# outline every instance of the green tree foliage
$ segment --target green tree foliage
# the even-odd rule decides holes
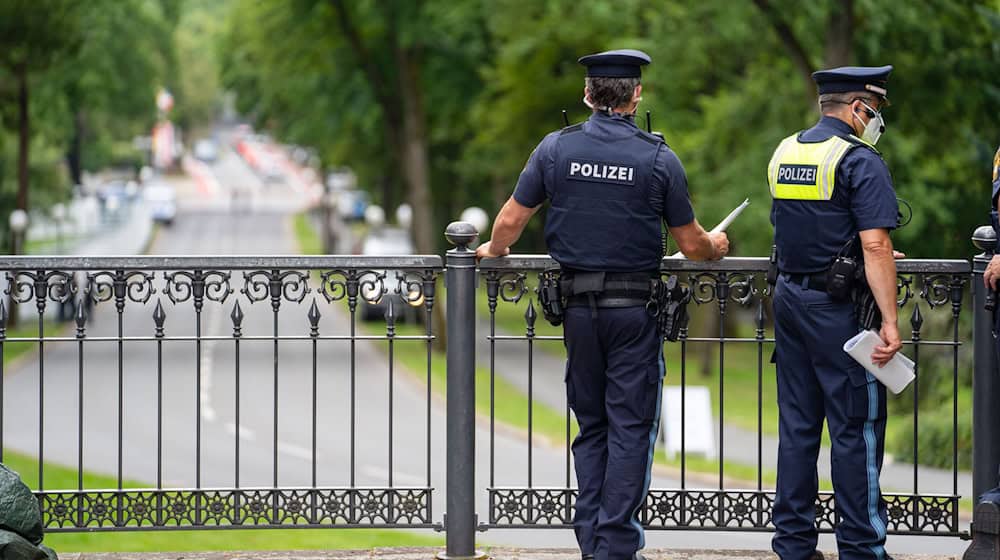
[[[71,182],[79,182],[82,170],[97,170],[132,152],[131,142],[134,135],[147,133],[155,118],[154,95],[157,88],[167,82],[166,73],[173,56],[173,28],[169,22],[181,5],[173,0],[92,0],[84,3],[61,0],[12,0],[0,3],[0,218],[4,219],[13,207],[29,208],[29,195],[32,206],[44,206],[67,195]]]
[[[889,128],[880,146],[892,171],[899,195],[913,205],[914,221],[896,234],[897,242],[912,255],[931,257],[968,255],[968,233],[984,219],[989,158],[1000,139],[1000,92],[996,70],[1000,65],[1000,10],[995,0],[931,0],[888,6],[876,0],[829,0],[805,4],[791,0],[700,1],[653,4],[630,0],[585,0],[374,3],[305,0],[283,3],[237,0],[231,8],[222,43],[224,83],[239,94],[240,107],[282,137],[318,146],[329,163],[358,168],[368,187],[391,205],[413,187],[398,144],[409,137],[400,116],[416,98],[426,141],[435,232],[464,205],[477,204],[494,211],[510,192],[527,155],[544,134],[562,125],[561,109],[575,122],[588,115],[581,102],[583,71],[574,61],[579,55],[608,48],[635,47],[649,51],[655,62],[645,71],[643,111],[652,111],[654,128],[662,132],[686,165],[700,220],[711,224],[748,195],[754,204],[732,231],[736,250],[742,254],[765,254],[770,243],[769,206],[763,171],[774,147],[784,136],[811,125],[818,115],[810,72],[825,66],[895,64],[889,85],[893,105],[885,113]],[[408,91],[401,80],[400,49],[418,62],[418,86]],[[535,220],[519,251],[541,251],[540,220]]]
[[[221,44],[224,59],[223,82],[238,94],[238,107],[286,140],[316,145],[329,163],[351,165],[383,204],[390,207],[405,200],[414,205],[414,237],[419,251],[430,251],[440,247],[439,223],[451,215],[462,145],[471,128],[464,111],[470,99],[479,93],[478,70],[483,64],[488,35],[483,28],[484,6],[477,3],[456,4],[443,1],[354,2],[303,0],[283,4],[242,0],[234,3]]]

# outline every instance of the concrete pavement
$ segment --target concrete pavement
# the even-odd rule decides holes
[[[60,555],[62,560],[358,560],[367,559],[390,560],[432,560],[439,550],[427,548],[378,548],[369,550],[336,551],[221,552],[215,553],[159,553],[155,554],[101,553],[66,554]],[[689,550],[650,549],[642,552],[648,560],[725,560],[748,559],[773,559],[778,557],[769,552],[746,550]],[[576,550],[562,549],[489,548],[483,551],[496,560],[565,560],[579,558]],[[894,555],[897,560],[959,560],[959,555],[914,555]],[[826,558],[836,558],[834,553],[827,551]]]

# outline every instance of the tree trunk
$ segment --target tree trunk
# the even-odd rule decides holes
[[[752,0],[768,21],[783,44],[789,57],[798,70],[804,85],[806,98],[809,103],[819,109],[816,99],[817,90],[811,76],[814,68],[804,46],[787,23],[783,18],[781,12],[775,9],[768,0]]]
[[[26,63],[20,63],[15,70],[18,82],[19,137],[18,142],[18,187],[16,199],[16,207],[26,211],[28,207],[29,164],[30,125],[28,80]],[[16,252],[20,247],[15,247]]]
[[[73,133],[68,147],[66,156],[67,164],[71,180],[74,185],[82,185],[82,150],[84,130],[84,116],[82,110],[78,109],[74,111],[73,122]]]
[[[399,160],[402,165],[408,200],[413,208],[413,228],[414,242],[418,252],[424,254],[432,254],[435,248],[434,222],[431,201],[429,163],[429,151],[426,127],[426,115],[420,86],[419,63],[414,53],[408,49],[397,47],[396,58],[399,70],[399,89],[403,104],[402,111],[403,123],[402,138],[398,145],[400,152]]]
[[[854,19],[853,0],[840,0],[832,5],[827,24],[825,47],[825,64],[827,68],[851,65],[853,56],[852,42],[853,38]]]
[[[494,176],[492,180],[491,190],[492,200],[492,208],[500,209],[512,193],[509,177],[501,176]],[[490,236],[486,235],[487,239]]]

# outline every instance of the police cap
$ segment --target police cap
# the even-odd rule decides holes
[[[886,65],[877,67],[842,67],[814,72],[812,76],[817,85],[819,94],[834,93],[843,93],[857,91],[869,91],[883,98],[887,98],[887,91],[886,86],[889,73],[893,70],[893,66]]]
[[[595,77],[629,78],[641,76],[641,66],[651,63],[651,58],[644,52],[632,49],[623,49],[603,52],[584,56],[578,59],[579,63],[587,67],[587,77]]]

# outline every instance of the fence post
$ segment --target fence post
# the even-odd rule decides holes
[[[478,235],[476,228],[467,222],[452,222],[446,229],[446,237],[455,247],[446,253],[446,323],[447,343],[446,358],[447,378],[446,509],[443,522],[446,535],[446,551],[437,555],[442,560],[485,558],[484,554],[475,550],[475,534],[477,529],[475,474],[476,459],[475,450],[475,383],[476,269],[475,252],[468,247]]]
[[[981,226],[973,233],[972,242],[984,253],[974,256],[972,281],[974,322],[973,327],[974,351],[973,392],[973,501],[978,501],[980,495],[998,485],[1000,476],[1000,408],[1000,376],[997,369],[997,342],[993,335],[993,314],[985,309],[988,298],[993,298],[993,305],[999,305],[991,291],[984,288],[983,274],[994,253],[996,241],[996,235],[991,226]],[[998,510],[995,504],[976,504],[974,511],[972,530],[973,541],[963,558],[968,559],[998,559]]]

